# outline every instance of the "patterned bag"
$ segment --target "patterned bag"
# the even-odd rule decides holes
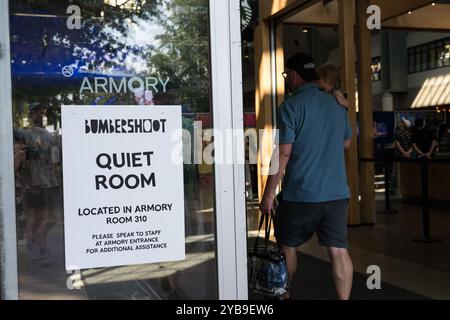
[[[269,215],[262,214],[261,217],[258,234],[253,249],[249,253],[249,257],[248,259],[250,286],[255,292],[270,297],[276,297],[282,295],[287,291],[288,281],[288,275],[286,261],[284,256],[279,249],[277,245],[269,240],[271,226],[273,218],[273,212]],[[258,244],[260,231],[265,220],[267,221],[266,226],[264,244]]]

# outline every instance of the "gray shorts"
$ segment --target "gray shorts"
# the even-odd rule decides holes
[[[344,248],[348,248],[347,235],[347,231],[348,199],[317,203],[304,203],[281,201],[277,210],[274,221],[275,229],[275,236],[278,243],[291,247],[297,247],[309,241],[316,232],[319,239],[319,245],[327,247]]]

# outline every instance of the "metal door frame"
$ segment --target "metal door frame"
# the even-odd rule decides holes
[[[1,299],[14,300],[18,299],[18,276],[17,253],[15,200],[15,186],[13,142],[12,90],[11,81],[9,15],[9,1],[0,1],[0,111],[0,229],[1,263],[0,267],[1,271]]]
[[[219,299],[248,299],[247,276],[247,241],[245,199],[245,185],[243,117],[242,69],[241,46],[241,29],[240,0],[210,0],[210,31],[211,43],[213,118],[214,128],[223,133],[231,129],[237,138],[233,142],[233,164],[215,164],[215,181],[217,252],[219,287]],[[226,150],[223,141],[215,140],[215,158],[222,159],[226,157],[224,153],[232,150]]]

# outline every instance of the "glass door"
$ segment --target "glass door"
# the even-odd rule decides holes
[[[245,249],[236,245],[238,239],[245,239],[245,224],[244,199],[235,195],[235,190],[244,186],[243,171],[236,165],[227,166],[206,161],[208,147],[214,141],[209,134],[213,128],[238,128],[243,125],[233,117],[233,108],[242,108],[240,92],[229,87],[228,91],[233,93],[227,106],[218,97],[227,93],[217,87],[223,82],[222,73],[227,71],[239,85],[239,74],[232,73],[230,54],[241,54],[231,39],[239,39],[239,31],[227,35],[227,63],[219,62],[221,37],[214,33],[222,27],[211,20],[224,7],[229,14],[224,18],[229,27],[231,17],[239,22],[239,4],[235,1],[181,0],[108,0],[86,1],[10,0],[9,7],[14,157],[18,295],[18,299],[136,299],[140,300],[246,298],[246,285],[238,285],[246,278]],[[94,268],[69,273],[65,270],[62,141],[61,109],[63,105],[87,105],[97,108],[119,106],[181,106],[183,137],[183,160],[186,258],[182,261]],[[225,202],[223,194],[231,194],[231,201]],[[223,257],[230,252],[234,258],[227,261]],[[229,68],[220,71],[219,63]],[[226,218],[222,213],[231,208]],[[229,183],[232,188],[224,190]]]

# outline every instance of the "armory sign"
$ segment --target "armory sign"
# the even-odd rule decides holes
[[[181,148],[182,138],[181,107],[167,106],[162,107],[114,106],[109,107],[81,106],[63,106],[62,111],[63,139],[65,240],[66,269],[69,270],[181,260],[185,258],[183,168],[182,152],[172,152]]]
[[[106,77],[96,77],[92,78],[86,77],[84,78],[80,88],[80,94],[91,93],[125,93],[129,92],[134,93],[138,91],[152,91],[155,93],[163,92],[164,94],[167,90],[167,85],[170,80],[169,78],[163,79],[159,77],[146,77],[142,78],[134,76],[129,78],[125,77],[120,78]]]

